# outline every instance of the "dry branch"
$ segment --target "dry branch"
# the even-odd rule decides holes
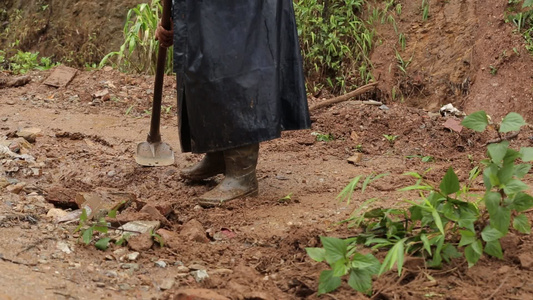
[[[355,90],[344,95],[332,98],[333,99],[326,100],[311,107],[310,106],[310,111],[312,111],[335,104],[341,102],[349,100],[349,99],[362,94],[366,92],[371,90],[377,86],[378,82],[374,82],[363,86]]]

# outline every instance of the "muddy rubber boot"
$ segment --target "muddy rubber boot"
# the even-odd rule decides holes
[[[206,153],[203,159],[199,162],[191,167],[185,168],[181,170],[180,175],[182,178],[196,181],[197,180],[203,180],[221,174],[225,173],[225,168],[224,155],[222,151]]]
[[[258,158],[259,144],[254,144],[224,151],[224,159],[226,166],[226,175],[223,181],[212,190],[199,197],[198,202],[202,207],[208,207],[220,205],[228,201],[247,196],[256,196],[258,193],[258,184],[256,174],[256,167]]]

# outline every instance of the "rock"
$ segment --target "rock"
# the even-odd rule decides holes
[[[155,233],[162,237],[164,244],[165,245],[171,248],[178,248],[181,243],[181,239],[179,235],[175,232],[164,229],[158,229]]]
[[[16,133],[17,136],[20,137],[24,138],[26,140],[31,143],[34,143],[36,139],[36,138],[39,134],[40,136],[41,130],[40,128],[22,128],[24,129],[19,129]]]
[[[165,268],[167,267],[167,263],[164,261],[158,260],[160,261],[156,261],[155,264],[156,266],[161,268]]]
[[[60,241],[58,243],[57,241],[56,248],[61,251],[67,254],[69,254],[73,252],[69,245],[66,242]]]
[[[522,268],[530,270],[533,269],[533,255],[529,252],[523,252],[525,253],[521,253],[518,257],[520,261]]]
[[[145,232],[144,234],[138,235],[133,236],[128,239],[128,246],[133,250],[141,252],[141,251],[145,251],[149,250],[153,246],[154,242],[150,233],[151,232]]]
[[[6,187],[7,191],[14,194],[19,194],[23,189],[26,185],[26,183],[24,182],[19,182],[19,183],[12,185]]]
[[[508,271],[511,271],[511,267],[507,266],[503,266],[501,267],[497,270],[497,274],[500,275],[504,275],[510,272]]]
[[[107,176],[110,177],[114,177],[116,175],[116,171],[112,170],[112,171],[107,172]]]
[[[194,219],[188,222],[184,225],[183,226],[181,230],[180,235],[181,236],[187,240],[202,243],[206,243],[210,242],[201,223]]]
[[[145,205],[140,211],[141,213],[145,213],[149,215],[152,220],[156,220],[161,222],[163,224],[169,224],[168,220],[160,213],[160,211],[153,206],[149,205]]]
[[[133,221],[125,224],[121,226],[117,229],[117,234],[123,234],[124,232],[129,233],[132,235],[136,235],[144,233],[149,233],[158,229],[160,225],[160,221]]]
[[[120,265],[120,267],[123,269],[130,269],[135,271],[140,269],[139,264],[135,263],[125,263]]]
[[[215,269],[210,271],[209,274],[214,275],[229,275],[233,273],[233,270],[229,269]]]
[[[182,289],[177,292],[174,296],[172,300],[230,300],[230,299],[220,295],[213,291],[205,289]]]
[[[104,89],[99,91],[98,91],[92,94],[94,95],[91,95],[95,98],[104,98],[105,96],[109,96],[109,91],[108,89]]]
[[[140,253],[138,252],[132,252],[127,255],[127,259],[130,261],[136,261],[140,255]]]
[[[0,188],[4,188],[10,185],[11,185],[11,184],[7,178],[5,177],[0,177]]]
[[[348,161],[348,162],[353,164],[357,164],[362,161],[363,155],[362,153],[357,153],[346,160]]]
[[[174,285],[175,284],[175,280],[172,278],[166,278],[165,280],[164,278],[159,286],[159,288],[162,290],[167,290],[171,289]]]
[[[97,191],[93,192],[86,192],[78,193],[75,198],[75,202],[77,203],[79,208],[84,208],[87,210],[88,218],[90,219],[94,218],[97,219],[101,217],[105,217],[109,211],[114,210],[119,210],[129,205],[135,198],[134,194],[122,193],[118,193],[102,191]]]
[[[112,271],[113,270],[109,271],[105,271],[104,274],[104,275],[110,278],[114,278],[118,277],[118,273],[116,271]]]
[[[203,270],[197,270],[195,271],[191,271],[190,274],[192,275],[196,282],[200,283],[209,278],[207,271]]]
[[[61,209],[53,208],[49,210],[46,216],[52,219],[57,222],[57,220],[66,216],[69,212],[63,210]]]
[[[126,291],[131,289],[131,286],[130,285],[126,283],[121,283],[123,284],[119,284],[120,291],[121,290],[122,290]]]

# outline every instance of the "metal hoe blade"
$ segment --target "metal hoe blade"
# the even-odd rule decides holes
[[[137,150],[135,158],[138,164],[144,166],[166,166],[174,164],[174,154],[171,147],[167,144],[162,142],[156,143],[142,142],[137,145]]]

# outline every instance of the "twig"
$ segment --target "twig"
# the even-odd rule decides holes
[[[64,293],[55,291],[52,293],[59,295],[60,295],[68,299],[80,299],[76,297],[69,294]]]
[[[308,110],[312,111],[335,104],[341,102],[348,100],[353,97],[357,96],[373,89],[374,89],[378,82],[374,82],[363,86],[353,91],[341,96],[335,97],[317,104],[309,108],[311,109]]]
[[[510,140],[516,138],[519,134],[519,132],[515,132],[515,133],[502,137],[500,137],[487,141],[485,145],[486,146],[493,143],[497,143],[501,142],[505,140]]]
[[[3,257],[2,253],[1,255],[0,253],[0,260],[1,260],[15,264],[29,266],[37,266],[37,264],[33,263],[26,263],[18,261]]]
[[[488,297],[484,299],[489,300],[493,298],[499,291],[503,286],[507,280],[510,274],[509,272],[502,281],[501,283],[496,289],[496,290]]]
[[[340,300],[338,298],[333,295],[329,294],[324,294],[330,297],[335,300]]]
[[[47,238],[40,239],[34,243],[33,243],[17,253],[15,256],[19,256],[20,254],[29,250],[36,247],[46,240],[57,240],[56,238],[50,237],[45,237]]]

